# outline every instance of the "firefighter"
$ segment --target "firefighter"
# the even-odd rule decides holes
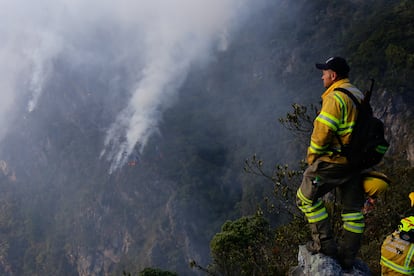
[[[414,275],[414,216],[408,216],[401,220],[397,230],[388,236],[387,236],[382,245],[381,250],[381,258],[380,262],[382,275],[392,276],[395,275]]]
[[[344,270],[352,270],[355,258],[359,250],[365,226],[362,210],[365,200],[365,192],[361,180],[361,170],[349,165],[346,157],[340,154],[341,143],[348,144],[357,116],[357,109],[351,98],[334,89],[343,87],[349,91],[361,102],[364,96],[362,92],[350,82],[348,76],[350,69],[345,59],[341,57],[331,57],[324,63],[317,63],[316,68],[322,71],[322,81],[326,90],[322,95],[322,106],[320,112],[314,121],[314,126],[307,155],[308,168],[304,172],[302,183],[297,191],[296,203],[298,207],[304,214],[310,225],[312,240],[306,244],[306,248],[312,253],[321,253],[337,259]],[[334,189],[337,189],[342,199],[343,209],[341,216],[343,223],[343,237],[339,243],[339,251],[337,246],[326,207],[323,200],[323,196]],[[337,136],[341,139],[339,143]]]

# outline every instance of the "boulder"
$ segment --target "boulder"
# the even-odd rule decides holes
[[[352,271],[343,271],[341,267],[338,262],[334,259],[321,253],[317,254],[313,254],[307,250],[305,245],[300,245],[298,255],[298,266],[291,268],[288,274],[290,276],[324,276],[328,275],[333,276],[369,276],[371,275],[370,271],[368,267],[365,263],[358,259],[356,261]]]

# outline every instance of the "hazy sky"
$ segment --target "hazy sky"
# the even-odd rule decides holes
[[[0,0],[0,60],[2,65],[0,71],[1,98],[0,105],[0,141],[6,133],[16,110],[16,102],[23,98],[25,102],[25,111],[28,115],[39,107],[46,82],[53,81],[55,61],[58,58],[70,63],[73,69],[99,64],[103,67],[115,65],[124,69],[131,77],[128,83],[129,98],[128,102],[108,127],[101,156],[111,162],[110,172],[122,166],[128,157],[135,149],[142,150],[148,140],[157,129],[162,113],[179,96],[177,92],[185,79],[192,64],[207,61],[209,56],[216,51],[225,51],[233,31],[252,7],[258,7],[260,1],[244,0],[123,0],[116,1],[100,0],[40,0],[31,2],[19,0],[15,1]]]

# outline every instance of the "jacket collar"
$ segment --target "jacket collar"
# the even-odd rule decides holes
[[[327,89],[322,95],[322,99],[324,98],[335,89],[335,88],[344,86],[344,85],[345,84],[349,84],[345,86],[348,86],[350,83],[350,80],[347,78],[346,78],[344,79],[339,80],[334,83],[328,88]]]

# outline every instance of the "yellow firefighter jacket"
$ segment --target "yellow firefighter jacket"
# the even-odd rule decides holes
[[[348,144],[350,140],[350,136],[357,117],[357,109],[351,98],[342,92],[333,90],[336,88],[341,87],[350,91],[361,102],[364,96],[362,92],[350,83],[349,79],[342,79],[332,84],[322,95],[322,106],[320,112],[314,121],[314,125],[309,148],[308,146],[307,161],[310,166],[318,158],[327,162],[344,164],[348,162],[345,157],[339,154],[341,146],[335,134],[338,133],[343,144]]]
[[[397,275],[414,275],[414,262],[413,258],[414,252],[414,244],[400,238],[400,231],[396,231],[388,236],[384,241],[381,248],[381,260],[380,262],[382,275],[392,276]]]

